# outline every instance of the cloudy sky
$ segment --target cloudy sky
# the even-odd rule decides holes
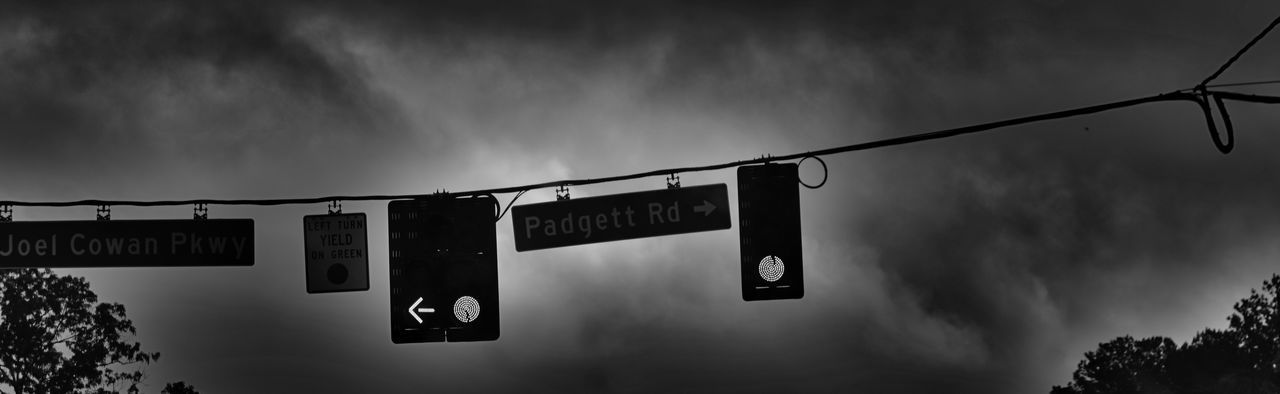
[[[284,198],[350,194],[410,194],[498,187],[786,154],[1161,93],[1196,85],[1280,12],[1275,2],[877,1],[849,2],[432,2],[428,4],[291,2],[20,2],[3,4],[0,24],[0,199],[33,201],[95,199]],[[497,224],[503,337],[493,342],[395,345],[389,338],[386,202],[346,202],[345,211],[369,214],[370,291],[308,295],[304,280],[301,217],[325,212],[325,206],[209,207],[212,218],[254,218],[257,264],[251,267],[78,269],[59,272],[87,277],[103,301],[124,303],[145,348],[163,355],[148,368],[144,393],[182,379],[206,393],[275,392],[659,391],[1042,392],[1067,381],[1084,352],[1119,335],[1168,336],[1182,343],[1204,327],[1223,327],[1233,303],[1280,269],[1280,160],[1275,107],[1232,103],[1238,145],[1229,156],[1215,151],[1196,106],[1188,103],[1165,103],[939,141],[829,157],[830,180],[819,190],[801,189],[807,295],[802,300],[743,302],[739,282],[738,229],[516,253],[508,218]],[[1218,82],[1280,79],[1280,36],[1261,41]],[[94,207],[17,209],[16,220],[93,219]],[[575,197],[663,188],[661,177],[572,189]],[[114,208],[115,219],[187,218],[192,207]],[[736,202],[734,172],[726,170],[682,175],[684,185],[727,183]],[[522,196],[521,204],[554,200],[552,189]],[[800,176],[820,180],[821,168],[807,161]],[[1240,92],[1277,94],[1276,87],[1236,88]]]

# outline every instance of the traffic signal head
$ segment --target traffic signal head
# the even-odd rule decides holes
[[[392,339],[394,343],[478,341],[496,340],[499,336],[499,311],[496,251],[495,212],[496,200],[491,196],[467,198],[446,196],[419,200],[392,201],[388,206]]]
[[[798,165],[794,163],[770,164],[738,167],[738,194],[739,202],[741,266],[743,299],[747,301],[800,298],[804,296],[803,263],[800,230],[800,207],[798,193]]]

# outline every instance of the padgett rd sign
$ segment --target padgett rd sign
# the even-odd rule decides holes
[[[712,184],[699,186],[667,189],[575,199],[516,206],[511,210],[516,250],[524,251],[620,240],[714,230],[727,229],[731,227],[726,184]]]

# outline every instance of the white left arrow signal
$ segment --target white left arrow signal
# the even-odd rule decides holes
[[[421,296],[410,306],[409,311],[410,314],[419,324],[423,323],[422,318],[416,313],[434,313],[436,309],[432,308],[418,308],[418,305],[424,300]]]
[[[693,207],[693,211],[696,213],[702,213],[706,216],[709,216],[717,207],[709,201],[705,200],[704,199],[704,203]]]

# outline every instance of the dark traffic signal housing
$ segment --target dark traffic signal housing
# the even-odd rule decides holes
[[[427,199],[393,201],[388,204],[391,329],[393,343],[480,341],[497,340],[500,333],[495,218],[496,200],[491,196],[461,198],[446,195]]]
[[[743,299],[747,301],[802,298],[804,294],[803,263],[800,229],[800,215],[798,165],[794,163],[778,164],[769,164],[737,167],[740,229],[741,270]]]

